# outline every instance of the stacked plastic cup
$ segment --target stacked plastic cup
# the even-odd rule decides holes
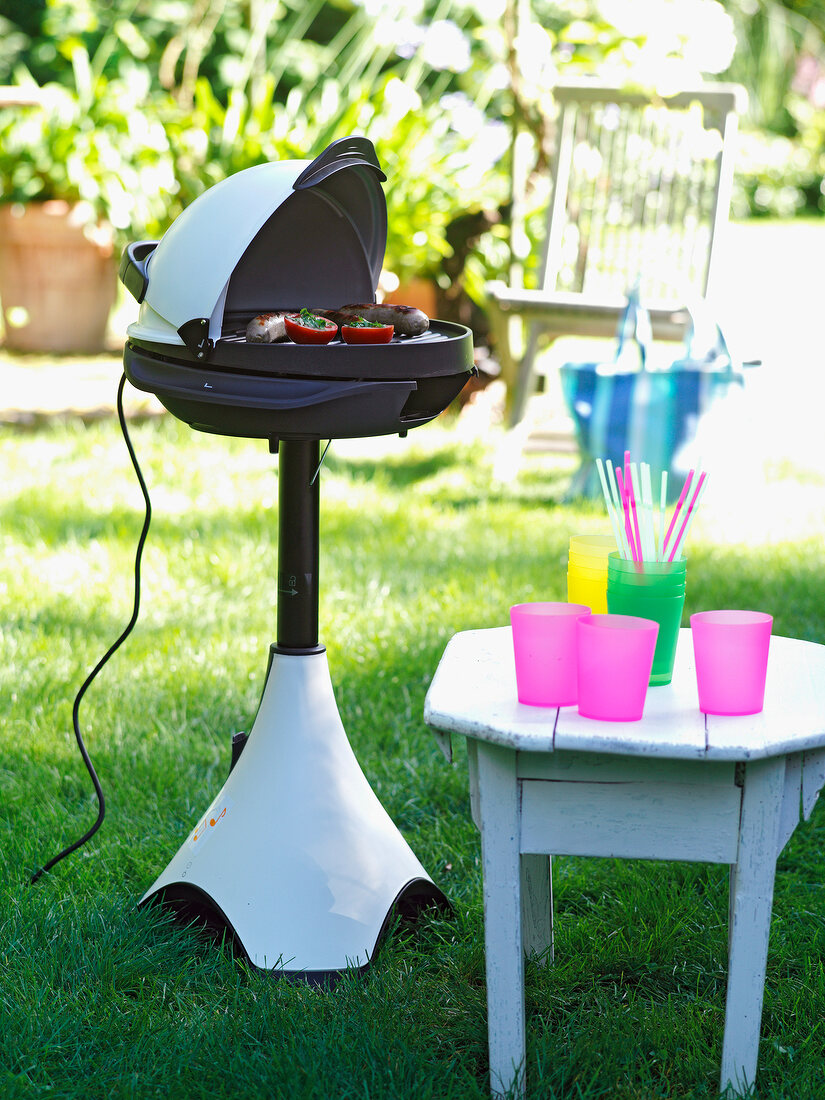
[[[651,686],[671,683],[676,649],[685,601],[686,562],[683,557],[671,562],[636,562],[624,560],[617,552],[608,557],[607,578],[607,605],[610,613],[645,618],[659,623],[659,630],[650,679]]]
[[[583,617],[577,620],[578,698],[579,713],[584,717],[609,721],[637,721],[642,718],[659,626],[646,618],[607,614]]]
[[[588,606],[557,602],[533,602],[514,605],[510,609],[518,700],[527,705],[553,707],[574,705],[577,701],[577,671],[576,628],[579,618],[591,616]]]
[[[729,609],[701,612],[691,616],[691,621],[700,708],[705,714],[744,715],[758,713],[763,709],[773,618],[769,613]]]
[[[575,535],[570,537],[567,578],[568,602],[588,606],[594,614],[607,614],[607,569],[608,555],[616,550],[616,539],[611,535]]]

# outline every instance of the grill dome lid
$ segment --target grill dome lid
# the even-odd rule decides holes
[[[142,304],[138,321],[128,327],[129,336],[167,343],[184,343],[193,351],[221,337],[225,314],[252,316],[268,310],[337,307],[348,301],[373,301],[386,247],[387,225],[386,203],[381,185],[385,178],[370,140],[354,135],[334,142],[317,159],[265,163],[239,172],[208,189],[183,211],[154,248],[151,242],[132,247],[130,279],[124,280]]]

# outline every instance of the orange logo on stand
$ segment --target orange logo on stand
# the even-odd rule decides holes
[[[226,815],[232,803],[227,799],[210,809],[194,831],[190,839],[192,844],[205,840],[218,825]],[[221,807],[218,813],[219,806]]]

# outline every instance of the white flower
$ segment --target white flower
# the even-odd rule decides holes
[[[387,109],[387,120],[391,125],[400,120],[411,111],[420,110],[422,103],[421,98],[416,91],[397,77],[393,77],[388,82],[385,89],[384,98]]]
[[[470,68],[471,61],[470,44],[463,31],[452,20],[436,20],[427,26],[421,46],[421,57],[432,70],[448,70],[454,72],[463,72]]]
[[[423,43],[425,36],[425,28],[411,18],[393,18],[386,14],[378,19],[375,28],[374,33],[376,40],[381,41],[391,40],[396,42],[396,53],[403,58],[409,58],[413,56]]]
[[[375,31],[377,38],[384,39],[391,37],[396,43],[396,54],[407,59],[419,52],[423,61],[433,70],[465,71],[470,67],[471,59],[469,41],[461,29],[451,20],[437,20],[427,25],[421,25],[408,17],[393,20],[383,17],[378,20]]]
[[[552,85],[556,72],[555,62],[552,54],[553,42],[546,30],[538,24],[532,23],[519,34],[515,43],[520,74],[523,80],[538,87],[547,87]]]
[[[404,0],[403,4],[401,0],[361,0],[361,4],[366,14],[373,17],[397,22],[421,16],[424,9],[424,0]]]
[[[456,92],[443,95],[439,101],[439,106],[449,116],[451,128],[463,137],[468,138],[475,138],[486,122],[486,116],[464,92]]]
[[[647,39],[642,49],[643,61],[648,56],[678,58],[684,66],[685,76],[692,70],[695,74],[723,72],[730,64],[736,44],[733,22],[718,0],[601,0],[599,7],[604,18],[615,27],[622,37]]]

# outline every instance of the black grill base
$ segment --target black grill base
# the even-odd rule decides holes
[[[154,394],[171,413],[194,428],[215,434],[266,439],[335,439],[402,433],[433,420],[454,400],[474,372],[471,330],[444,322],[433,322],[433,329],[422,337],[394,341],[390,345],[360,346],[333,345],[319,347],[284,344],[269,345],[247,344],[235,340],[219,341],[205,366],[197,362],[183,349],[129,340],[124,351],[125,375],[136,388]]]

